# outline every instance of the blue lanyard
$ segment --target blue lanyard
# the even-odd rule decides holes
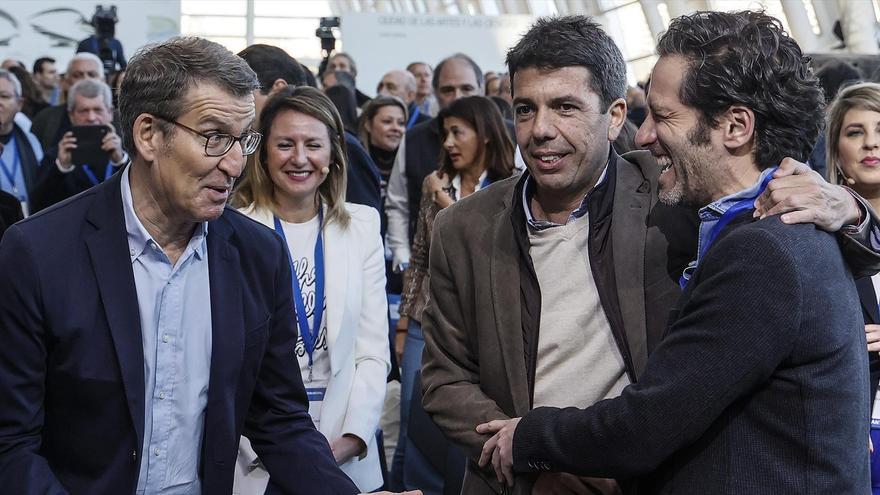
[[[703,259],[706,253],[715,241],[722,230],[737,216],[741,213],[750,209],[754,208],[754,202],[757,197],[761,195],[766,188],[768,184],[773,178],[773,171],[770,171],[762,181],[758,190],[753,196],[740,200],[733,205],[726,211],[722,215],[710,232],[706,240],[702,245],[697,258],[698,262]],[[683,274],[679,281],[679,286],[684,289],[689,281]]]
[[[81,165],[81,167],[89,179],[93,186],[99,185],[98,179],[94,173],[88,165]],[[104,180],[105,181],[111,177],[113,173],[113,165],[109,161],[105,168]]]
[[[13,194],[17,196],[19,200],[23,200],[23,197],[18,195],[18,191],[17,187],[16,178],[19,173],[21,165],[17,152],[15,135],[13,135],[3,150],[10,149],[11,161],[11,166],[6,164],[0,155],[0,166],[5,177],[8,181]]]
[[[415,124],[416,120],[420,114],[421,111],[419,107],[420,106],[416,106],[414,111],[409,120],[409,121],[406,126],[406,130],[408,130]]]
[[[314,250],[315,275],[316,279],[315,302],[313,313],[313,321],[314,325],[310,327],[306,313],[302,292],[289,249],[288,256],[292,273],[292,285],[295,307],[295,311],[301,336],[308,356],[310,370],[313,364],[313,355],[322,320],[325,296],[324,291],[324,259],[322,234],[323,220],[323,211],[319,206],[318,219],[318,232]],[[287,248],[287,240],[280,221],[277,216],[273,216],[275,230],[281,237]]]

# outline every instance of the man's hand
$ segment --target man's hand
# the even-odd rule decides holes
[[[497,420],[478,425],[476,431],[481,434],[495,434],[484,445],[478,462],[480,467],[485,467],[491,461],[498,482],[512,487],[514,482],[513,469],[512,471],[513,459],[512,445],[515,429],[521,418],[515,418],[507,420]]]
[[[824,231],[837,232],[843,225],[856,223],[861,215],[857,202],[850,192],[840,186],[830,184],[808,166],[791,158],[785,158],[773,176],[774,178],[755,202],[755,216],[762,218],[782,213],[781,220],[786,224],[805,223],[813,223]]]
[[[58,145],[58,153],[57,160],[59,165],[64,168],[67,169],[72,166],[72,151],[77,147],[76,143],[77,141],[73,133],[68,130],[62,137]]]
[[[330,443],[331,450],[338,465],[344,464],[365,450],[366,446],[363,440],[353,435],[346,434],[341,437],[336,439]]]
[[[865,327],[867,346],[867,350],[870,352],[875,352],[880,351],[880,325],[872,324],[866,324]]]
[[[532,495],[595,495],[599,494],[606,495],[619,495],[622,493],[616,481],[612,479],[586,478],[580,477],[567,473],[541,473],[538,477],[532,489]]]
[[[120,163],[124,157],[124,153],[122,147],[121,139],[115,132],[113,126],[108,124],[109,131],[102,140],[101,149],[109,153],[111,161],[115,164]]]

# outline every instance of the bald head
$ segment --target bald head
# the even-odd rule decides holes
[[[415,99],[417,83],[415,78],[410,72],[403,70],[392,70],[384,75],[377,88],[378,95],[394,96],[398,97],[408,105]]]

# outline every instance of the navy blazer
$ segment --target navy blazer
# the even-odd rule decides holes
[[[513,439],[514,469],[525,472],[559,470],[582,475],[625,478],[642,475],[638,493],[663,495],[820,493],[850,495],[870,493],[868,448],[868,384],[865,334],[855,286],[834,237],[808,224],[784,225],[777,215],[754,223],[748,210],[730,224],[707,252],[682,295],[665,336],[650,357],[639,381],[625,388],[619,397],[599,402],[585,410],[538,408],[527,414],[517,426]]]
[[[863,317],[866,324],[880,324],[880,308],[878,308],[878,300],[874,288],[873,283],[870,277],[865,277],[856,280],[856,286],[861,304]],[[870,393],[871,405],[875,398],[880,380],[880,353],[876,352],[869,352],[868,356],[870,372]]]
[[[106,182],[9,228],[0,245],[0,405],[0,485],[5,493],[133,494],[136,488],[144,435],[144,364],[139,312],[122,207],[119,173]],[[244,431],[275,481],[288,493],[357,493],[356,486],[337,468],[326,440],[312,424],[296,358],[290,266],[281,240],[270,230],[228,208],[220,218],[209,223],[207,240],[213,342],[203,445],[199,464],[203,494],[230,493],[239,437]]]

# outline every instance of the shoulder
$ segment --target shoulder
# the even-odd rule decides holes
[[[349,228],[371,234],[374,229],[377,234],[379,232],[380,218],[379,212],[375,208],[364,205],[352,203],[345,203],[345,208],[350,217]]]
[[[436,117],[432,118],[424,122],[414,125],[411,129],[406,132],[405,137],[406,141],[411,143],[417,141],[427,139],[432,135],[437,133],[439,129]]]
[[[512,202],[517,200],[514,196],[518,184],[522,177],[517,175],[494,183],[490,186],[460,200],[439,212],[435,221],[435,229],[459,229],[463,230],[484,229],[501,212],[509,211]]]
[[[730,229],[729,233],[723,234],[707,255],[706,260],[707,265],[713,262],[723,265],[757,265],[768,274],[789,270],[796,270],[808,278],[836,277],[848,273],[841,253],[834,235],[818,229],[812,224],[784,224],[778,216],[773,216]]]
[[[282,246],[281,240],[274,230],[270,228],[265,224],[227,205],[220,218],[210,223],[208,232],[210,236],[213,228],[222,228],[223,222],[234,232],[230,238],[235,240],[239,249],[247,253],[252,252],[273,253]],[[256,209],[255,215],[262,215],[266,212]],[[271,212],[268,217],[271,219]]]
[[[659,177],[659,168],[655,159],[650,152],[643,150],[635,150],[618,156],[616,166],[620,175],[624,177],[635,174],[644,181],[646,179],[651,181],[652,185],[656,185]]]

